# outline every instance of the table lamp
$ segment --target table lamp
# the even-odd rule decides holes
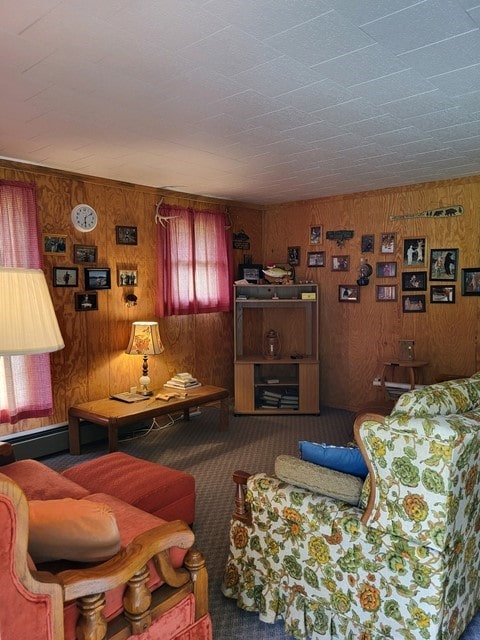
[[[149,321],[138,321],[132,323],[131,333],[129,343],[125,353],[132,355],[143,355],[143,370],[142,375],[139,380],[142,395],[148,396],[154,393],[147,388],[151,381],[148,375],[148,355],[153,355],[162,353],[164,349],[160,336],[157,322]]]
[[[46,280],[43,271],[39,269],[0,267],[0,290],[2,294],[2,303],[0,307],[0,356],[7,356],[37,354],[52,352],[60,350],[65,347],[60,331]]]

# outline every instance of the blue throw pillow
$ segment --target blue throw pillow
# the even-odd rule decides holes
[[[316,443],[305,441],[299,441],[299,447],[300,459],[345,473],[364,478],[368,475],[368,469],[361,453],[360,449],[352,447],[345,447]]]

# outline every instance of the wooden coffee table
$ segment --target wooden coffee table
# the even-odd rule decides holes
[[[159,416],[183,411],[184,420],[189,420],[189,410],[208,403],[220,401],[220,419],[219,430],[224,431],[228,430],[229,410],[228,400],[229,394],[228,389],[206,385],[200,387],[196,387],[186,392],[186,396],[165,401],[154,398],[157,393],[171,392],[176,390],[166,388],[155,391],[149,399],[133,403],[128,403],[108,398],[88,402],[70,407],[68,412],[69,444],[71,455],[80,455],[80,435],[81,419],[97,424],[106,428],[108,432],[109,452],[117,451],[118,445],[118,427],[131,424]]]

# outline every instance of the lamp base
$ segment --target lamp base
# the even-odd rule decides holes
[[[153,395],[153,391],[149,390],[148,387],[151,381],[149,377],[146,375],[142,375],[139,380],[139,382],[141,389],[139,393],[144,396],[149,396]]]

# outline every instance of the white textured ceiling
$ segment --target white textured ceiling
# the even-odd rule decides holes
[[[186,192],[261,204],[275,203],[469,175],[480,174],[480,0],[184,0],[0,0],[0,156],[75,172]]]

